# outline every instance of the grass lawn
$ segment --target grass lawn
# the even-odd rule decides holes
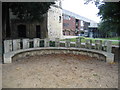
[[[104,38],[102,39],[114,40],[120,40],[120,37],[114,37],[110,38]]]
[[[95,40],[104,39],[101,41],[108,40],[120,40],[120,37],[107,38],[91,38],[83,37],[82,42],[83,43],[85,43],[85,39],[91,39],[93,44],[94,42],[95,44]],[[112,41],[112,45],[119,45],[119,41]],[[76,40],[76,38],[70,38],[71,43],[72,42],[75,42]],[[65,41],[65,39],[64,39],[60,41]]]

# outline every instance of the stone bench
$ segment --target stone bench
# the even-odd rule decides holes
[[[86,55],[91,57],[95,57],[101,60],[103,60],[109,63],[115,62],[114,61],[114,54],[102,51],[95,50],[82,48],[77,48],[61,47],[44,47],[40,48],[40,47],[38,48],[34,48],[22,49],[10,52],[5,53],[4,56],[4,63],[12,63],[12,59],[13,60],[26,57],[27,56],[41,55],[48,54],[75,54],[80,55],[78,54],[82,55]]]

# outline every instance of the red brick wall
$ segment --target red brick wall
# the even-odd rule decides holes
[[[76,29],[75,24],[75,18],[71,17],[70,16],[70,20],[63,19],[63,24],[66,23],[70,25],[66,26],[63,25],[63,30],[67,29],[71,30],[75,30]]]
[[[80,31],[81,26],[80,28],[81,24],[81,21],[79,19],[79,27],[78,27]]]

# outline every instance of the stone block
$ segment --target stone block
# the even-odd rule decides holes
[[[21,40],[20,39],[17,39],[13,40],[13,51],[19,50],[20,48],[20,44]]]
[[[4,53],[11,52],[13,49],[13,45],[12,40],[4,40]]]
[[[103,50],[106,51],[107,51],[107,40],[105,40],[104,42],[103,40],[103,44],[102,47],[103,45]]]
[[[93,54],[93,57],[97,57],[95,58],[99,59],[99,55],[97,54]]]
[[[41,46],[40,45],[40,39],[38,38],[34,38],[34,48]]]
[[[55,47],[59,47],[60,46],[60,42],[59,38],[55,38]]]
[[[76,48],[80,48],[81,46],[81,39],[83,38],[76,38],[76,42],[75,46]]]
[[[70,39],[66,39],[65,46],[65,47],[69,48],[70,46]]]
[[[112,41],[107,41],[107,45],[106,49],[107,47],[107,52],[110,53],[112,52]]]
[[[95,40],[95,49],[98,50],[102,50],[102,40]]]
[[[49,40],[50,42],[49,38],[45,38],[47,39],[44,39],[44,47],[49,47],[50,46],[49,43],[50,45]]]
[[[114,61],[114,54],[109,54],[108,56],[107,54],[106,61],[108,63],[113,63]]]
[[[85,48],[90,49],[92,48],[92,40],[88,39],[86,39],[85,46]]]
[[[24,39],[22,40],[23,44],[23,49],[28,49],[30,47],[29,40],[30,39]]]

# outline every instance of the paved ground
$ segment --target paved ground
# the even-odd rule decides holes
[[[67,54],[61,55],[60,54],[56,55],[55,54],[53,55],[45,55],[41,56],[27,57],[23,59],[20,59],[11,64],[3,64],[3,88],[117,88],[118,86],[118,68],[117,64],[113,63],[113,64],[104,63],[106,62],[98,60],[95,58],[91,58],[86,56],[76,55],[70,54],[72,55]]]

